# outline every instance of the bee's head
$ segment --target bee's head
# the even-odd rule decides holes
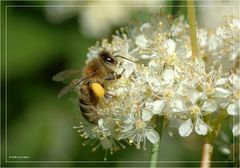
[[[117,64],[118,63],[117,58],[121,58],[127,60],[131,62],[136,63],[136,62],[120,55],[113,56],[110,52],[106,50],[103,50],[99,52],[98,56],[100,59],[100,60],[104,65],[106,67],[109,69],[114,70]]]
[[[117,59],[112,56],[112,55],[109,51],[103,50],[101,51],[100,51],[98,55],[103,64],[108,68],[110,69],[114,68],[112,67],[117,65]]]

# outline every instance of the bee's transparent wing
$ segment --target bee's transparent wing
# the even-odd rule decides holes
[[[58,93],[57,98],[60,98],[67,94],[69,92],[73,90],[74,88],[74,87],[73,83],[70,83],[70,84],[66,86]]]
[[[53,76],[53,77],[52,79],[57,82],[63,82],[64,80],[68,80],[76,78],[80,78],[78,77],[81,76],[81,71],[79,70],[65,70],[63,71],[62,71]]]
[[[71,81],[71,83],[63,88],[59,93],[57,97],[60,98],[62,97],[70,91],[74,89],[74,87],[80,84],[81,84],[81,82],[87,79],[96,73],[94,72],[86,76],[79,79],[74,79],[76,80]]]

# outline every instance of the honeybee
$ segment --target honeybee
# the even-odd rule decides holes
[[[106,82],[110,80],[115,80],[121,78],[124,70],[120,74],[114,73],[118,63],[117,58],[118,57],[134,62],[134,61],[128,59],[119,55],[115,56],[105,49],[99,52],[96,58],[92,59],[85,67],[83,71],[83,77],[79,79],[73,81],[68,85],[62,89],[58,95],[58,97],[61,97],[67,93],[75,87],[79,87],[80,91],[79,102],[79,106],[82,114],[85,119],[92,124],[96,124],[98,120],[98,114],[96,108],[100,98],[110,96],[104,90]],[[52,80],[59,81],[63,81],[67,77],[79,74],[79,71],[70,70],[66,70],[59,73],[54,76]]]

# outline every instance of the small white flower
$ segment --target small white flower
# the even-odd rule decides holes
[[[128,122],[123,121],[123,125],[121,125],[121,132],[120,139],[128,139],[130,143],[134,143],[139,150],[140,146],[140,145],[143,141],[143,147],[145,150],[146,140],[147,138],[151,143],[155,143],[159,141],[160,138],[159,137],[158,133],[150,126],[148,126],[148,122],[141,119],[139,115],[138,116],[135,111],[135,114],[133,114],[126,116],[128,118]]]

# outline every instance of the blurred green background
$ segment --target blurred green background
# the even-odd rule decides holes
[[[82,146],[81,139],[77,133],[72,127],[78,123],[80,114],[77,104],[67,96],[61,99],[57,99],[57,94],[64,85],[52,81],[51,77],[58,72],[65,69],[81,69],[84,65],[88,48],[93,45],[99,40],[103,38],[109,38],[114,31],[132,21],[139,21],[146,20],[155,12],[160,12],[160,6],[168,5],[168,7],[161,7],[162,12],[177,16],[181,14],[186,15],[186,8],[177,6],[187,4],[183,1],[166,1],[126,2],[129,7],[121,7],[121,2],[116,1],[114,9],[104,8],[99,7],[95,8],[87,5],[107,5],[111,2],[100,2],[87,1],[81,2],[86,7],[76,7],[80,2],[48,1],[1,1],[1,90],[2,132],[1,136],[2,154],[2,166],[63,166],[146,166],[149,164],[137,161],[149,161],[150,150],[145,151],[139,150],[132,147],[120,151],[112,155],[108,155],[108,162],[104,162],[105,151],[100,149],[95,152],[91,152],[92,146]],[[188,161],[199,161],[201,157],[201,149],[202,139],[194,135],[190,137],[184,138],[179,137],[176,130],[164,130],[161,142],[161,147],[159,160],[164,161],[161,164],[165,166],[199,166],[199,163],[187,162]],[[205,9],[197,8],[197,15],[199,19],[199,24],[206,27],[214,28],[215,21],[209,25],[204,22]],[[232,155],[227,155],[219,151],[217,145],[213,154],[213,160],[232,160]],[[227,149],[232,149],[231,145],[232,139],[229,125],[227,121],[224,126],[227,131],[227,143],[223,142]],[[168,131],[172,131],[175,136],[169,136]],[[232,14],[232,9],[226,10],[226,13]],[[28,158],[12,158],[16,156],[22,157],[25,156]],[[228,166],[234,166],[233,162],[225,165]],[[135,8],[136,5],[145,6],[140,8]],[[58,6],[71,5],[71,7],[60,7]],[[222,18],[218,12],[217,18]],[[220,10],[213,7],[216,12]],[[28,163],[23,163],[26,161],[32,161]],[[50,9],[48,5],[53,5]],[[136,161],[134,162],[126,162],[124,161]],[[110,18],[111,12],[114,12]],[[5,163],[6,160],[10,162]]]

